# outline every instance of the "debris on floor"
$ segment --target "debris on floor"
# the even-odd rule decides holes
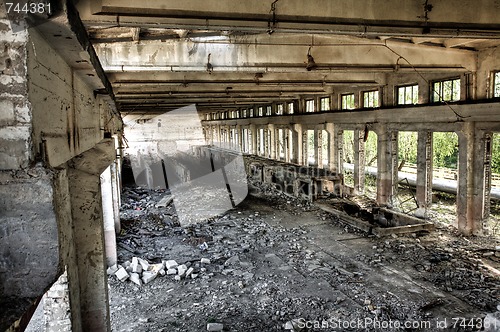
[[[497,240],[485,238],[464,238],[449,228],[439,228],[431,234],[416,233],[375,238],[341,223],[333,216],[317,208],[313,204],[291,198],[270,188],[261,188],[235,208],[201,223],[194,223],[184,227],[179,226],[174,204],[159,208],[156,204],[169,193],[128,187],[124,192],[122,212],[122,232],[118,237],[119,265],[109,270],[110,304],[113,331],[317,331],[325,330],[366,331],[401,331],[396,328],[380,328],[372,322],[428,322],[434,326],[447,319],[448,330],[454,331],[451,319],[459,317],[469,322],[487,317],[490,324],[497,316],[500,291],[498,270],[500,263],[496,253],[500,244]],[[361,321],[366,325],[354,329],[334,328],[340,324]],[[423,331],[443,331],[436,328]]]

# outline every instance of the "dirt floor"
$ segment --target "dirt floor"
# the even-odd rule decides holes
[[[208,330],[247,331],[445,331],[500,330],[499,242],[492,238],[463,238],[450,227],[440,227],[433,233],[419,236],[415,234],[378,238],[361,233],[306,202],[300,202],[269,190],[248,198],[235,208],[221,216],[180,228],[173,203],[161,209],[155,205],[170,193],[163,191],[151,191],[138,188],[125,188],[122,207],[122,230],[118,240],[120,264],[128,266],[134,256],[153,264],[173,260],[191,269],[189,276],[165,275],[139,286],[129,280],[120,281],[112,274],[109,278],[112,331],[204,331]]]

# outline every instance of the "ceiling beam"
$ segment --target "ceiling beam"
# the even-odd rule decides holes
[[[451,36],[474,34],[486,36],[493,31],[500,31],[500,4],[494,0],[466,0],[458,2],[453,0],[441,0],[429,6],[417,1],[383,0],[362,1],[342,0],[310,0],[305,7],[303,0],[289,0],[274,3],[274,11],[271,3],[258,0],[239,1],[227,0],[205,0],[202,4],[196,0],[175,1],[171,0],[144,0],[139,3],[134,0],[84,0],[77,3],[83,20],[89,25],[129,25],[165,27],[202,28],[214,29],[268,31],[300,31],[333,32],[363,34],[386,32],[400,33],[408,35],[441,34],[447,33]]]

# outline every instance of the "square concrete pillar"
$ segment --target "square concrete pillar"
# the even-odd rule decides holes
[[[394,140],[394,136],[397,138],[397,132],[389,132],[386,125],[380,125],[377,134],[377,202],[381,205],[387,205],[392,203],[394,184],[394,172],[395,168],[393,164],[397,164],[397,139]],[[397,180],[397,174],[396,176],[396,182]]]
[[[292,131],[293,135],[293,152],[294,158],[293,162],[294,162],[300,165],[303,165],[303,132],[302,125],[300,124],[295,124],[294,126],[294,130]]]
[[[73,328],[78,330],[87,331],[106,332],[110,330],[106,268],[105,233],[102,205],[100,174],[115,160],[115,154],[114,139],[105,139],[91,149],[77,156],[68,162],[69,192],[70,196],[74,244],[76,255],[75,267],[70,265],[69,269],[77,269],[78,280],[69,277],[71,307],[73,312],[76,305],[81,316],[81,321],[72,321]]]
[[[102,209],[104,229],[106,260],[108,267],[117,263],[116,231],[115,230],[115,218],[113,198],[112,176],[111,171],[111,166],[109,166],[100,176],[100,185],[102,200]]]
[[[484,229],[483,223],[487,215],[489,204],[485,201],[489,199],[489,193],[491,189],[491,174],[489,162],[491,151],[491,141],[488,140],[490,136],[479,130],[477,130],[474,122],[465,122],[461,131],[457,133],[459,140],[459,164],[457,194],[457,227],[460,232],[465,235],[482,234]]]
[[[418,131],[417,162],[416,197],[419,208],[429,209],[432,203],[432,189],[433,167],[433,134],[429,131]]]
[[[271,159],[277,159],[276,156],[277,155],[276,150],[277,150],[276,129],[274,124],[270,124],[268,125],[269,139],[269,146],[270,152],[269,150],[269,155]]]
[[[355,194],[364,194],[365,172],[365,145],[364,138],[365,134],[363,130],[356,129],[354,132],[354,169],[353,173],[354,181],[354,190]]]
[[[315,153],[314,155],[316,167],[321,168],[323,168],[323,160],[322,151],[323,137],[322,128],[319,128],[315,129],[314,133],[315,141],[314,139],[315,145]]]
[[[249,127],[250,136],[251,142],[250,153],[256,155],[257,155],[258,148],[257,147],[257,129],[255,124],[251,124]]]

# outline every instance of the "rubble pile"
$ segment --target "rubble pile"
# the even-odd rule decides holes
[[[394,236],[380,239],[356,232],[312,205],[269,190],[257,198],[249,197],[237,207],[203,222],[181,227],[178,223],[174,204],[161,207],[155,206],[168,192],[151,191],[150,196],[142,189],[130,188],[124,194],[122,231],[118,238],[120,264],[109,270],[110,304],[113,331],[315,331],[336,329],[303,329],[301,323],[309,321],[321,324],[369,319],[390,320],[432,320],[444,314],[457,315],[461,312],[471,316],[483,316],[495,310],[498,303],[498,278],[487,269],[472,264],[475,259],[494,260],[496,247],[484,252],[485,244],[476,239],[474,243],[478,250],[467,251],[471,244],[444,229],[434,235]],[[365,327],[351,331],[395,331],[399,329]],[[126,195],[131,192],[136,193],[138,202]],[[438,237],[440,233],[447,237],[446,241]],[[439,292],[448,294],[443,300]],[[469,284],[473,289],[462,289]]]

